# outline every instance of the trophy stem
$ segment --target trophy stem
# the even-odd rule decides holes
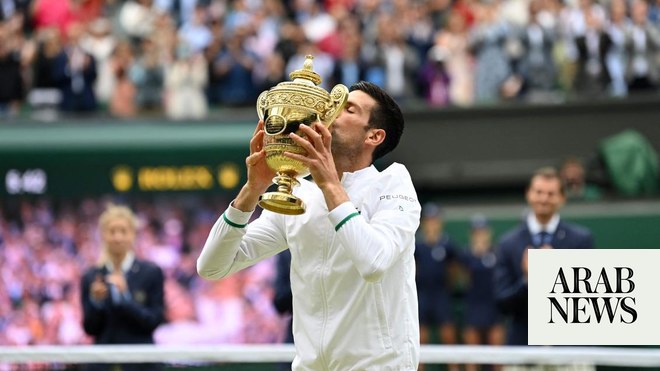
[[[259,205],[263,208],[270,211],[282,214],[291,215],[299,215],[305,212],[306,207],[303,201],[291,193],[293,188],[294,187],[300,184],[295,177],[283,172],[278,172],[276,177],[272,181],[279,186],[278,187],[277,191],[264,193],[259,199]]]
[[[278,185],[278,192],[292,194],[293,187],[294,187],[300,184],[296,178],[285,173],[278,172],[276,177],[273,180],[274,183]]]

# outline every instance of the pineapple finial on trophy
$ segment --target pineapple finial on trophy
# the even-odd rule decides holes
[[[289,77],[295,82],[305,83],[305,81],[299,81],[302,80],[307,80],[311,82],[316,86],[321,84],[322,79],[318,73],[313,70],[313,55],[306,55],[305,61],[304,61],[302,69],[296,70],[290,73]]]

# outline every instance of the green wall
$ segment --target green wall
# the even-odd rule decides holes
[[[653,215],[591,216],[564,218],[568,221],[579,224],[590,229],[594,236],[596,247],[601,248],[637,248],[641,249],[660,248],[660,213]],[[456,240],[464,246],[467,244],[469,229],[469,219],[461,220],[446,220],[445,230]],[[504,219],[491,219],[491,225],[496,239],[519,222],[514,217]]]

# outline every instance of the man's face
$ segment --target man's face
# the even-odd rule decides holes
[[[561,175],[565,182],[570,186],[575,187],[579,187],[583,185],[585,181],[584,169],[580,166],[576,164],[571,164],[566,166],[565,166],[563,170]]]
[[[526,195],[527,201],[532,210],[537,217],[550,217],[558,211],[565,202],[565,198],[561,191],[561,184],[559,179],[555,178],[548,178],[540,176],[536,176],[532,180]]]
[[[335,155],[340,154],[343,156],[356,156],[362,151],[370,129],[368,125],[371,112],[376,103],[374,99],[362,91],[357,90],[349,93],[347,103],[344,109],[333,123],[330,128],[332,135],[332,151]]]

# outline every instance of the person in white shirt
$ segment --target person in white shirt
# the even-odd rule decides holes
[[[293,329],[296,354],[292,364],[292,370],[416,370],[419,362],[419,329],[417,295],[415,281],[414,241],[421,209],[410,175],[403,165],[394,163],[381,172],[372,163],[395,148],[400,139],[404,124],[403,116],[397,104],[383,89],[372,83],[359,82],[351,86],[346,107],[329,128],[319,123],[299,127],[305,138],[291,133],[291,138],[308,152],[306,156],[288,153],[288,157],[302,161],[310,168],[311,180],[303,180],[293,192],[307,203],[307,212],[297,216],[287,216],[264,210],[258,219],[248,222],[257,205],[259,196],[267,190],[275,174],[265,163],[263,122],[259,121],[250,145],[250,154],[247,158],[247,182],[215,224],[197,261],[198,274],[206,279],[219,279],[272,256],[288,248],[292,256],[290,277],[293,297]]]

